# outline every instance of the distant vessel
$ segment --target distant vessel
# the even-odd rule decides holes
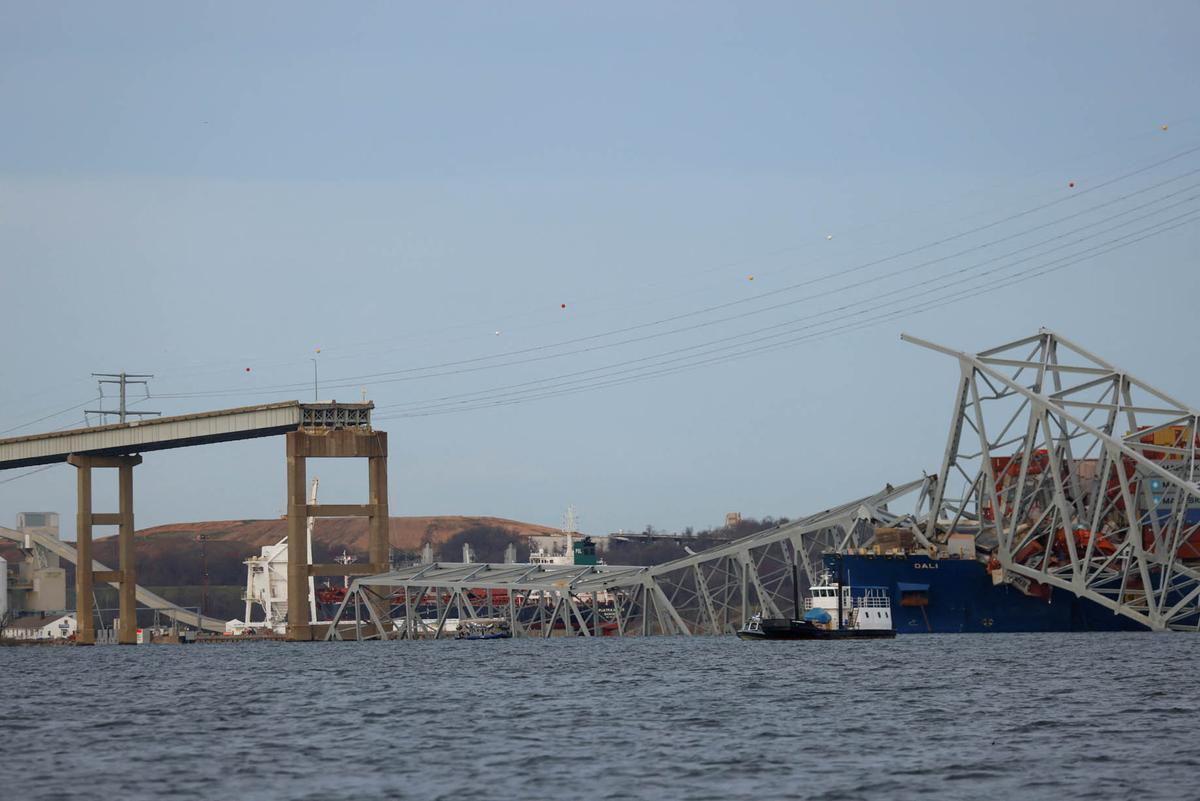
[[[589,535],[576,540],[578,532],[576,512],[574,506],[569,506],[566,511],[563,530],[565,538],[565,546],[561,552],[548,550],[544,546],[530,552],[529,564],[550,566],[555,565],[595,565],[600,563],[595,543]]]
[[[865,587],[858,593],[848,584],[833,580],[833,572],[826,571],[819,582],[810,589],[810,597],[805,599],[803,616],[798,615],[800,603],[796,603],[796,616],[792,618],[765,618],[760,614],[755,614],[738,633],[739,638],[758,640],[821,640],[894,638],[896,634],[892,621],[890,597],[884,587]]]
[[[457,627],[455,635],[455,639],[476,640],[486,640],[511,638],[512,634],[509,622],[506,618],[497,617],[489,618],[475,618],[461,621]]]

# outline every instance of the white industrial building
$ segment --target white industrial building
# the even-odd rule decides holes
[[[7,639],[26,641],[66,640],[76,634],[77,624],[75,614],[51,614],[46,616],[36,615],[16,619],[5,625],[2,630],[2,636]]]

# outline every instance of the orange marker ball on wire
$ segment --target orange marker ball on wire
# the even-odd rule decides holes
[[[566,305],[567,304],[563,303],[559,305],[561,309],[566,309]]]

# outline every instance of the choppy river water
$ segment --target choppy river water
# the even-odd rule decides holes
[[[0,799],[228,799],[921,799],[1200,798],[1200,637],[1178,634],[907,635],[890,642],[741,642],[732,637],[293,644],[266,642],[216,646],[0,647],[0,672],[7,686],[0,698]]]

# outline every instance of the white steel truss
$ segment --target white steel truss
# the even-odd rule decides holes
[[[432,563],[354,581],[325,638],[443,638],[451,619],[500,616],[509,619],[514,636],[693,634],[732,633],[754,610],[782,618],[821,573],[823,553],[876,550],[876,530],[911,535],[911,545],[945,557],[955,535],[969,535],[993,580],[1049,600],[1054,587],[1095,602],[1150,629],[1200,630],[1200,485],[1196,484],[1200,413],[1045,328],[1034,335],[971,355],[905,335],[905,340],[956,358],[960,367],[949,434],[940,472],[702,552],[652,567]]]
[[[734,631],[759,608],[777,617],[791,611],[794,600],[793,575],[799,579],[798,590],[805,591],[821,572],[821,553],[866,547],[872,539],[875,525],[917,528],[918,511],[929,498],[930,478],[923,478],[867,496],[825,511],[736,540],[724,545],[656,566],[575,566],[475,563],[438,563],[414,565],[390,573],[356,579],[333,617],[325,639],[438,638],[448,636],[448,621],[499,616],[509,619],[514,636],[700,634],[720,634]],[[909,514],[895,513],[895,505],[905,500],[916,502]]]
[[[976,530],[978,545],[994,553],[989,566],[994,580],[1010,582],[1031,594],[1048,593],[1053,586],[1093,601],[1152,629],[1200,629],[1200,488],[1197,484],[1197,411],[1050,330],[1043,329],[1035,335],[974,354],[960,352],[906,335],[905,340],[956,358],[960,366],[952,424],[932,505],[923,526],[929,539],[941,544],[953,531]]]

